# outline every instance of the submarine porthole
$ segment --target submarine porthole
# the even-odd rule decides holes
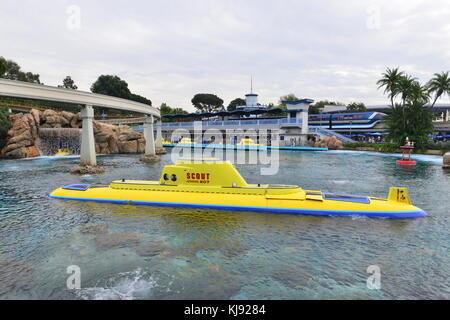
[[[164,174],[163,177],[163,178],[165,181],[169,180],[169,178],[168,174]]]
[[[177,177],[174,173],[171,177],[171,180],[175,182],[176,180],[177,182]]]

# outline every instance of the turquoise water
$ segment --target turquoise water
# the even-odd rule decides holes
[[[442,157],[414,156],[418,163],[415,169],[399,168],[395,165],[396,155],[353,152],[331,151],[327,152],[280,152],[280,171],[275,176],[259,176],[260,167],[256,165],[236,165],[248,182],[296,184],[308,189],[385,197],[390,186],[407,186],[414,204],[429,212],[429,217],[406,221],[350,217],[314,217],[278,214],[137,206],[123,206],[103,203],[67,202],[50,199],[46,195],[59,186],[74,183],[107,183],[116,178],[139,179],[157,179],[164,164],[170,163],[170,155],[163,156],[161,163],[152,165],[140,163],[138,155],[103,156],[98,160],[106,169],[106,174],[95,176],[76,176],[68,173],[69,168],[78,163],[78,159],[1,160],[0,166],[0,299],[293,299],[450,299],[450,231],[450,172],[442,171]],[[67,266],[78,265],[81,271],[81,290],[70,290],[66,288]],[[375,264],[381,269],[381,289],[367,289],[367,267]]]

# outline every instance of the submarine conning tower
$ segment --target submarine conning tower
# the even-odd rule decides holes
[[[163,170],[160,180],[160,184],[171,185],[211,186],[232,187],[244,187],[248,186],[246,181],[229,161],[211,158],[207,159],[178,159],[175,165],[166,165]]]

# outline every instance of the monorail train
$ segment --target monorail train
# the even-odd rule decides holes
[[[323,114],[315,114],[309,115],[309,127],[318,127],[330,129],[366,129],[373,128],[376,124],[380,122],[381,120],[386,114],[378,112],[365,112],[361,113],[345,113]]]

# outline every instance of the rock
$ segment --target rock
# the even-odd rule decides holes
[[[137,153],[138,149],[138,144],[137,140],[133,140],[129,141],[118,141],[118,148],[120,153]]]
[[[319,141],[314,144],[314,147],[322,148],[337,149],[342,149],[343,147],[343,143],[334,136],[330,137],[325,136]]]
[[[70,122],[70,126],[73,128],[80,128],[81,126],[81,120],[82,122],[80,114],[78,113],[79,114],[75,114],[72,118]]]
[[[40,153],[37,147],[33,145],[34,146],[27,147],[25,153],[26,151],[26,158],[31,158],[40,156]]]
[[[36,124],[38,127],[40,124],[41,114],[42,112],[38,110],[34,109],[30,109],[32,110],[30,112],[33,117]]]
[[[131,247],[139,245],[140,241],[137,233],[132,232],[130,233],[124,233],[104,234],[98,235],[95,239],[96,246],[98,249],[105,250],[117,248]]]
[[[84,166],[78,165],[76,166],[75,166],[70,169],[70,173],[75,174],[100,174],[105,172],[105,170],[103,167],[97,166],[88,166],[90,165]]]
[[[34,269],[33,265],[29,262],[19,261],[12,261],[4,263],[0,263],[0,295],[7,293],[15,289],[28,286],[32,280],[33,276]]]
[[[38,137],[38,123],[36,119],[39,116],[36,110],[33,115],[32,113],[25,114],[21,113],[12,115],[9,118],[12,127],[8,130],[6,142],[4,147],[1,151],[1,155],[8,158],[14,158],[14,159],[39,156],[39,151],[35,146],[35,142]]]
[[[114,135],[108,142],[108,147],[109,151],[111,154],[115,154],[119,153],[119,150],[117,138]]]
[[[167,251],[167,247],[163,242],[159,242],[157,243],[151,243],[141,244],[135,247],[134,248],[138,255],[145,257],[150,257],[159,255]]]
[[[137,140],[141,138],[142,138],[142,133],[137,132],[129,130],[125,130],[127,131],[121,131],[119,136],[118,139],[120,141],[126,141]]]
[[[154,163],[158,161],[160,161],[160,157],[157,155],[145,155],[139,159],[141,160],[140,161],[147,163]]]
[[[156,148],[155,151],[157,155],[159,155],[166,154],[167,152],[167,150],[163,147],[161,148]]]
[[[74,116],[74,114],[70,112],[64,111],[63,110],[60,114],[62,118],[64,118],[67,122],[67,124],[70,124],[71,121]]]
[[[307,272],[303,266],[299,265],[295,266],[289,265],[282,265],[276,269],[271,275],[275,280],[279,281],[284,284],[291,288],[302,287],[308,287],[308,282],[313,276]]]
[[[143,138],[138,139],[137,142],[137,153],[145,153],[145,145],[146,143],[145,138],[141,137]]]
[[[443,159],[443,168],[448,169],[450,169],[450,152],[448,152],[444,154]]]
[[[106,233],[107,231],[108,226],[103,224],[101,225],[87,224],[80,227],[80,232],[84,234],[93,234]]]

